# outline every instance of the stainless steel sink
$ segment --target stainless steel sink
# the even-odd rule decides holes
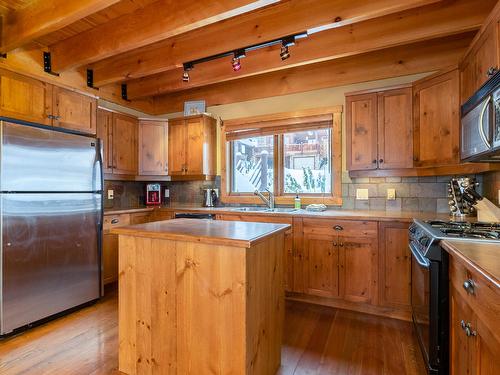
[[[293,208],[279,207],[273,209],[273,210],[266,207],[236,207],[231,209],[231,211],[244,212],[270,212],[283,213],[287,213],[296,211],[298,210]]]

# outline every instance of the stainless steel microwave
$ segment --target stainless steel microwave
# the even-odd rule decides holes
[[[468,162],[500,162],[500,72],[497,72],[494,76],[483,85],[461,108],[461,160]]]

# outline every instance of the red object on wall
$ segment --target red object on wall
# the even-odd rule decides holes
[[[151,206],[157,206],[161,205],[161,186],[158,182],[154,184],[147,184],[146,187],[146,205]]]

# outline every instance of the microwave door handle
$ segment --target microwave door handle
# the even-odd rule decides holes
[[[489,150],[491,147],[491,145],[486,136],[483,126],[484,115],[491,101],[491,95],[485,103],[481,111],[478,123],[478,128],[479,134],[482,140]]]

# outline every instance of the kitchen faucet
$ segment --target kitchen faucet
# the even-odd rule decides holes
[[[270,190],[266,188],[265,191],[267,191],[269,196],[269,198],[267,198],[260,192],[256,189],[254,192],[254,195],[257,195],[266,205],[270,210],[274,210],[275,206],[275,199],[274,195]]]

